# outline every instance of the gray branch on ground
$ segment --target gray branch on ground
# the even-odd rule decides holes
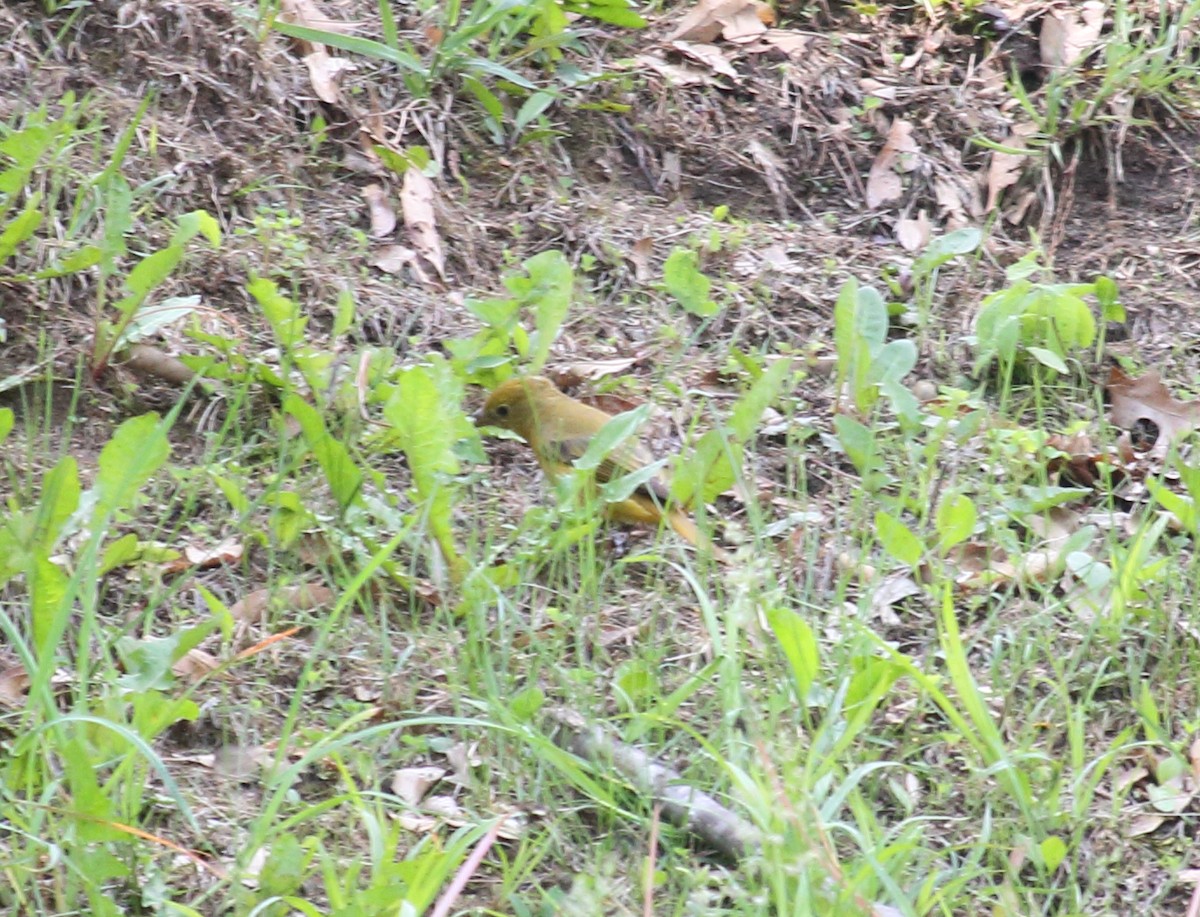
[[[663,814],[669,822],[691,833],[726,859],[735,863],[758,850],[762,842],[762,834],[756,827],[702,791],[686,784],[681,774],[642,751],[621,741],[601,727],[588,724],[581,714],[567,708],[555,707],[546,712],[547,719],[560,728],[553,733],[556,744],[589,763],[610,765],[634,786],[636,790],[662,806]],[[873,902],[862,902],[874,917],[901,917],[901,912],[890,906]]]

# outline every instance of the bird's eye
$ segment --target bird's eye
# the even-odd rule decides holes
[[[499,405],[496,410],[497,415],[501,417],[506,417],[509,413],[509,405]]]

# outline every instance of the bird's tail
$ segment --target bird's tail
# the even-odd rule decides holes
[[[702,553],[708,553],[715,559],[723,563],[728,562],[730,558],[727,552],[714,544],[705,534],[700,531],[688,514],[677,508],[668,510],[667,519],[671,527],[677,534]]]

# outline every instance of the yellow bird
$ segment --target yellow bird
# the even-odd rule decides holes
[[[507,380],[491,393],[477,419],[479,426],[495,426],[514,431],[532,448],[543,471],[552,479],[570,470],[574,461],[584,455],[594,435],[612,419],[612,415],[563,394],[548,378],[532,376]],[[677,506],[669,505],[669,483],[662,474],[656,474],[625,499],[607,504],[603,510],[609,519],[623,523],[657,526],[664,518],[672,529],[693,546],[711,553],[720,560],[727,556],[702,534],[688,514]],[[645,467],[654,459],[640,442],[627,440],[602,461],[595,471],[596,481],[605,483]]]

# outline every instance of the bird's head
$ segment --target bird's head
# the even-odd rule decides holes
[[[561,394],[553,382],[541,375],[509,379],[498,386],[491,394],[475,420],[478,426],[494,426],[513,431],[528,441],[538,425],[538,411],[544,408],[549,400]]]

